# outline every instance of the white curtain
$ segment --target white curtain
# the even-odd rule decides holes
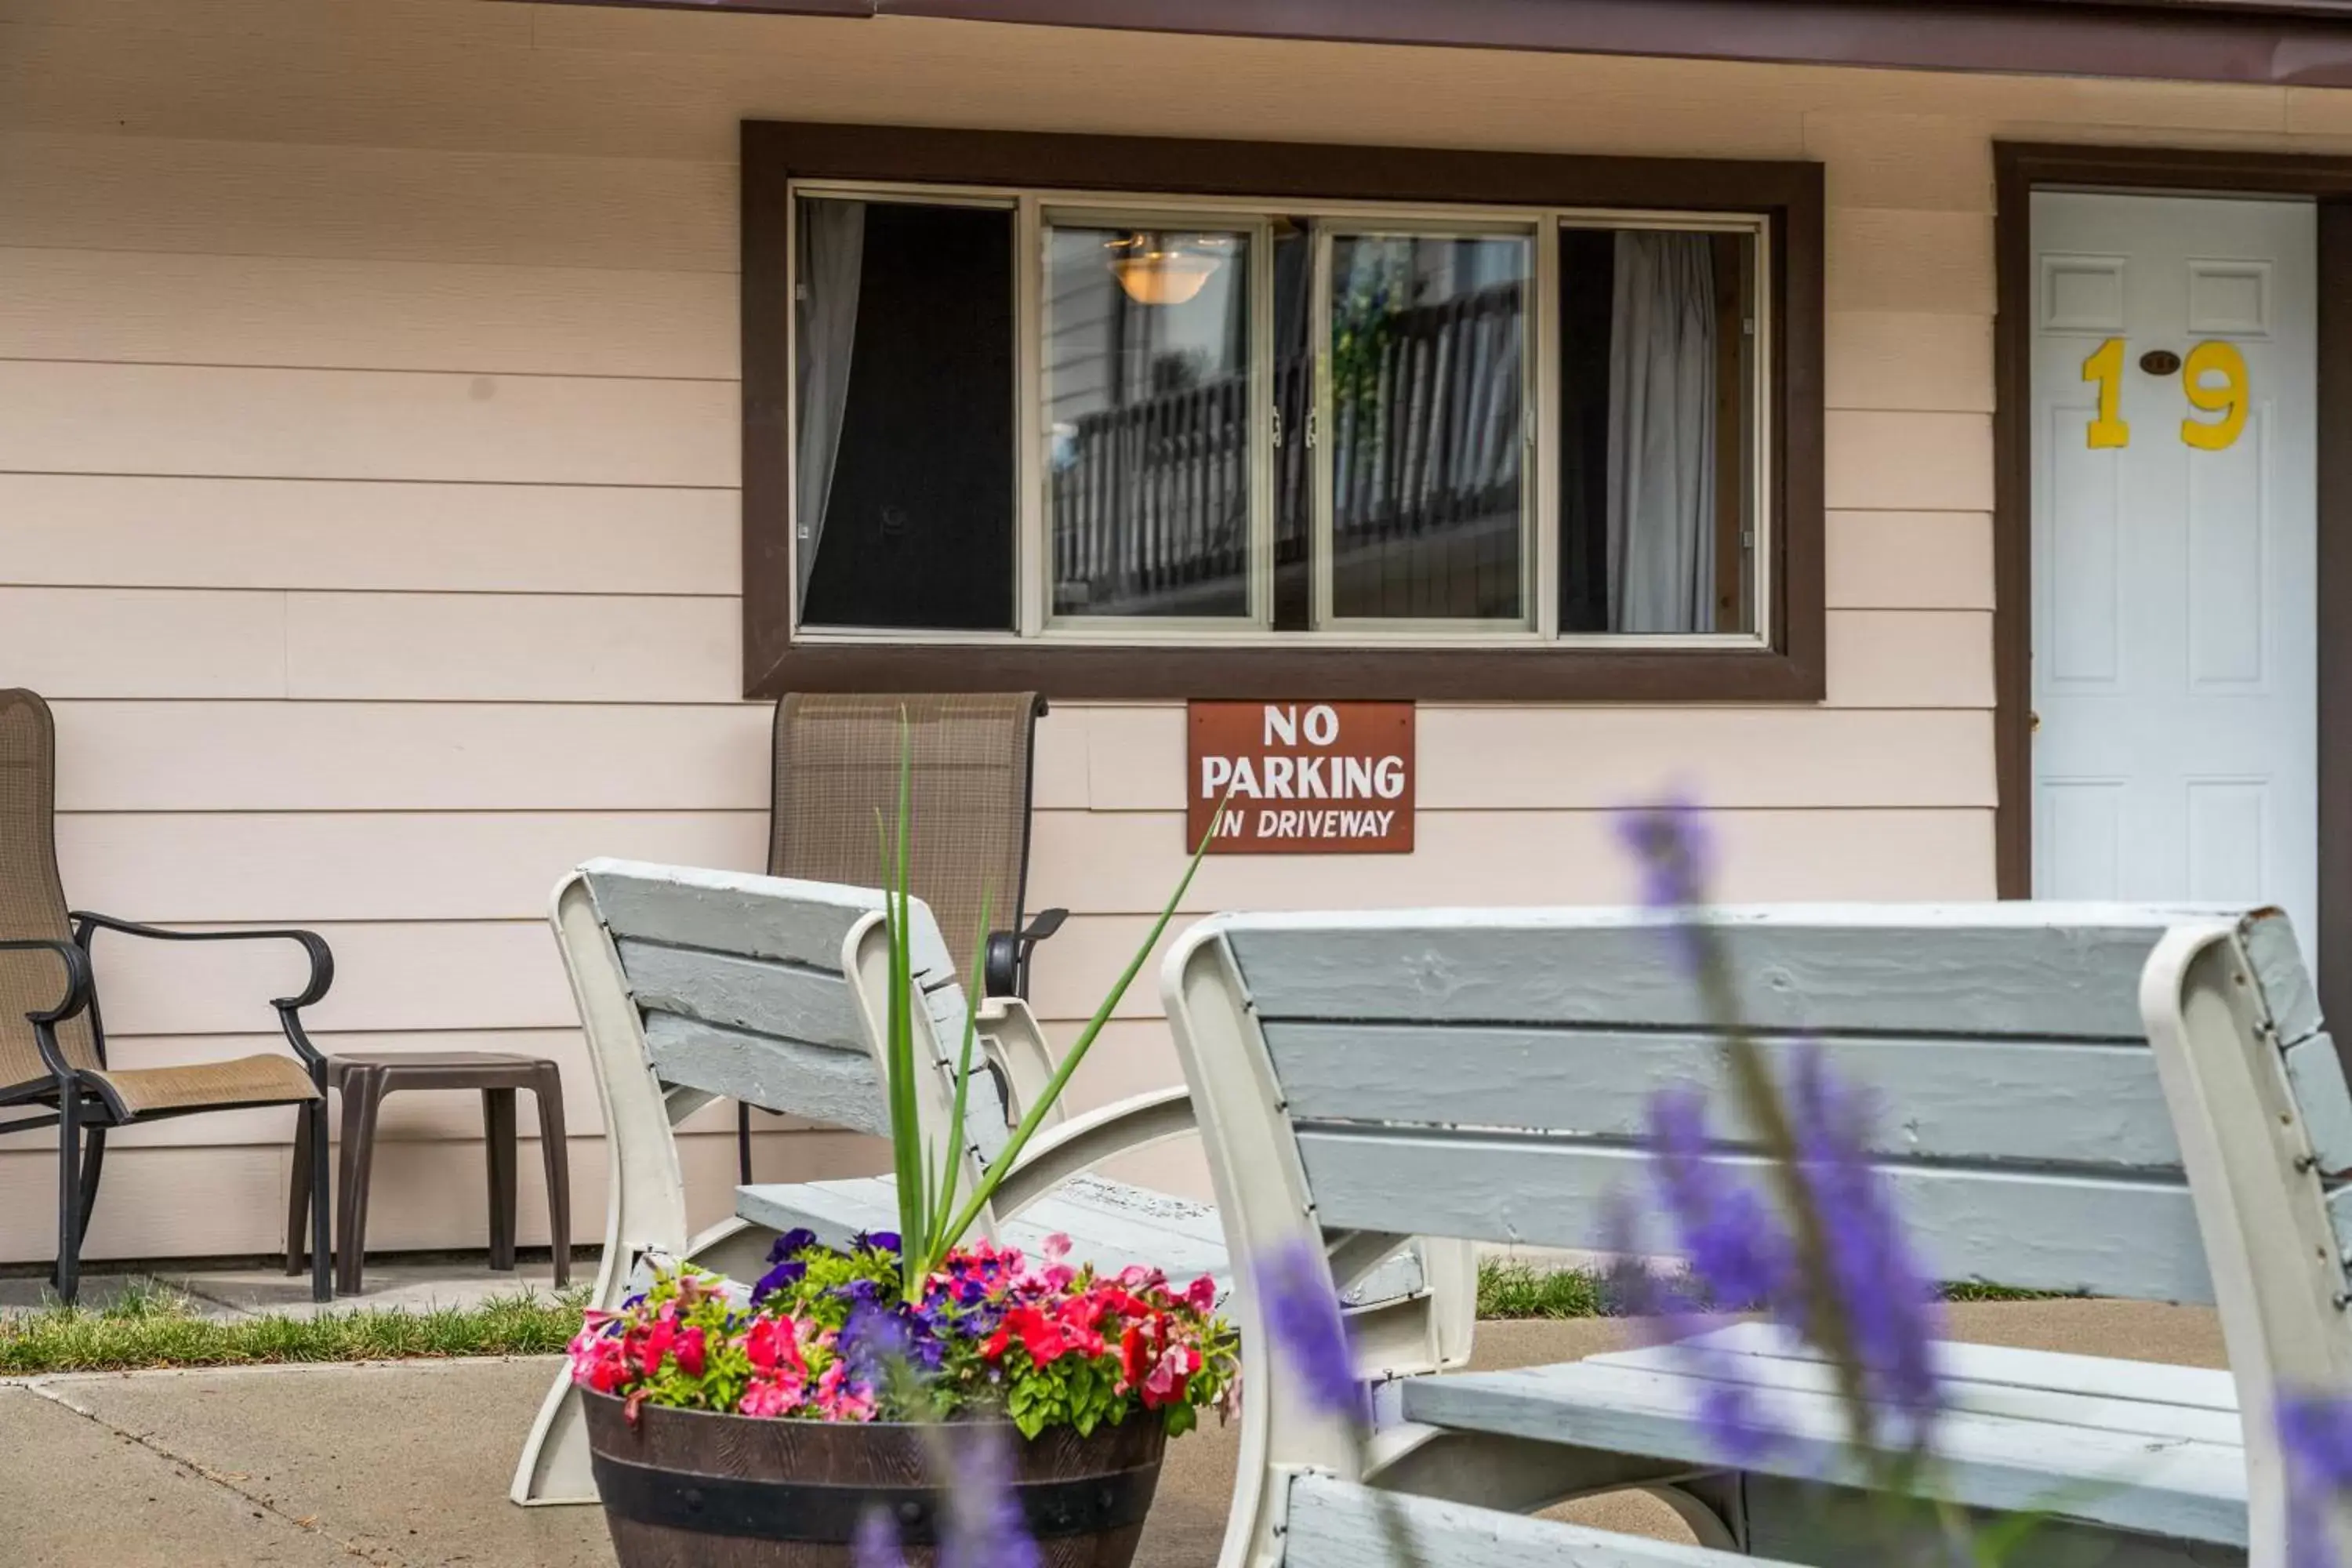
[[[861,277],[865,205],[856,201],[810,199],[801,202],[798,243],[798,429],[796,457],[797,604],[803,605],[820,544],[843,426],[855,340]]]
[[[1714,630],[1716,462],[1715,387],[1716,327],[1712,258],[1707,235],[1623,229],[1616,235],[1607,465],[1610,629],[1628,633],[1682,633]]]

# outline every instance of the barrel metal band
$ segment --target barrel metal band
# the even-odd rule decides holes
[[[710,1535],[832,1543],[851,1542],[866,1514],[878,1510],[892,1517],[902,1542],[918,1545],[937,1543],[945,1493],[927,1486],[845,1485],[682,1474],[600,1454],[593,1457],[594,1480],[604,1507],[616,1517],[647,1526]],[[1156,1465],[1089,1477],[1020,1483],[1013,1489],[1031,1535],[1039,1540],[1107,1532],[1139,1523],[1146,1517],[1156,1488]]]

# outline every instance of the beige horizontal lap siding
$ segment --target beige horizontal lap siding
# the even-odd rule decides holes
[[[300,0],[0,0],[0,681],[44,689],[58,711],[62,863],[73,898],[132,917],[215,925],[305,922],[334,944],[339,976],[313,1020],[328,1047],[528,1049],[564,1064],[580,1236],[597,1236],[605,1162],[575,1013],[543,921],[549,889],[582,856],[614,853],[751,868],[764,857],[767,713],[739,700],[736,123],[746,115],[1131,132],[1139,82],[1210,134],[1574,152],[1820,159],[1826,165],[1829,694],[1820,708],[1423,708],[1416,855],[1211,861],[1187,907],[1623,899],[1633,886],[1609,829],[1612,808],[1671,786],[1714,806],[1727,897],[1969,898],[1991,893],[1990,543],[1991,139],[2352,144],[2352,119],[2329,94],[1309,45],[885,19],[856,21],[410,0],[323,7]],[[1042,729],[1031,902],[1076,911],[1037,959],[1036,1005],[1061,1039],[1092,1011],[1182,864],[1183,717],[1177,707],[1062,705]],[[122,1137],[91,1234],[99,1256],[261,1252],[281,1246],[286,1112],[189,1119]],[[290,950],[105,942],[100,973],[125,1066],[271,1048],[267,1001],[299,982]],[[444,1095],[389,1108],[371,1236],[386,1247],[482,1244],[478,1105]],[[1110,1022],[1076,1091],[1094,1102],[1174,1078],[1150,970]],[[46,1258],[52,1160],[39,1135],[0,1141],[0,1258]],[[766,1121],[760,1169],[773,1177],[872,1168],[872,1145]],[[698,1116],[684,1146],[700,1214],[723,1213],[733,1160],[723,1108]],[[543,1235],[535,1178],[525,1175],[525,1237]]]

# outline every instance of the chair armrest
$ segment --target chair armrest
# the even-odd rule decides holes
[[[272,999],[271,1005],[283,1011],[305,1008],[321,999],[331,984],[334,972],[331,952],[324,940],[313,932],[291,928],[205,931],[179,931],[121,920],[89,911],[72,911],[69,915],[77,943],[86,951],[94,930],[103,929],[145,939],[195,942],[263,940],[292,941],[303,948],[311,965],[309,983],[297,996]]]
[[[25,1016],[33,1026],[37,1047],[47,1068],[61,1080],[70,1079],[74,1071],[56,1045],[54,1025],[82,1012],[89,1005],[90,994],[90,972],[87,954],[77,943],[47,939],[0,939],[0,951],[47,952],[58,959],[63,971],[63,994],[56,1005],[47,1009],[28,1009]],[[9,1130],[22,1130],[17,1123]]]
[[[975,1029],[985,1058],[998,1075],[1005,1095],[1008,1125],[1017,1124],[1042,1095],[1059,1064],[1026,1002],[1016,996],[990,996],[981,1001],[975,1013]]]
[[[984,942],[982,963],[982,994],[989,997],[1026,995],[1029,964],[1034,946],[1055,933],[1069,917],[1067,909],[1055,908],[1040,911],[1026,926],[1017,931],[992,932]]]
[[[1113,1156],[1131,1152],[1196,1131],[1196,1119],[1188,1089],[1171,1085],[1075,1118],[1034,1137],[991,1200],[998,1221],[1006,1220],[1063,1183]]]
[[[73,942],[46,939],[0,939],[0,951],[47,952],[58,959],[63,973],[64,990],[58,1004],[45,1010],[28,1010],[25,1016],[32,1023],[47,1025],[60,1022],[79,1013],[88,1004],[90,990],[89,967],[86,952]]]

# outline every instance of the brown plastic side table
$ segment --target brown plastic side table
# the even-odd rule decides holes
[[[402,1089],[474,1089],[482,1095],[488,1180],[490,1268],[499,1272],[514,1269],[518,1180],[516,1090],[530,1089],[538,1105],[556,1286],[563,1287],[570,1279],[570,1194],[560,1071],[553,1060],[499,1053],[430,1052],[333,1055],[326,1059],[327,1086],[341,1095],[342,1128],[334,1232],[338,1294],[357,1294],[362,1289],[366,1218],[377,1116],[384,1098]],[[305,1265],[310,1167],[307,1121],[298,1121],[289,1212],[287,1273],[298,1274]]]

